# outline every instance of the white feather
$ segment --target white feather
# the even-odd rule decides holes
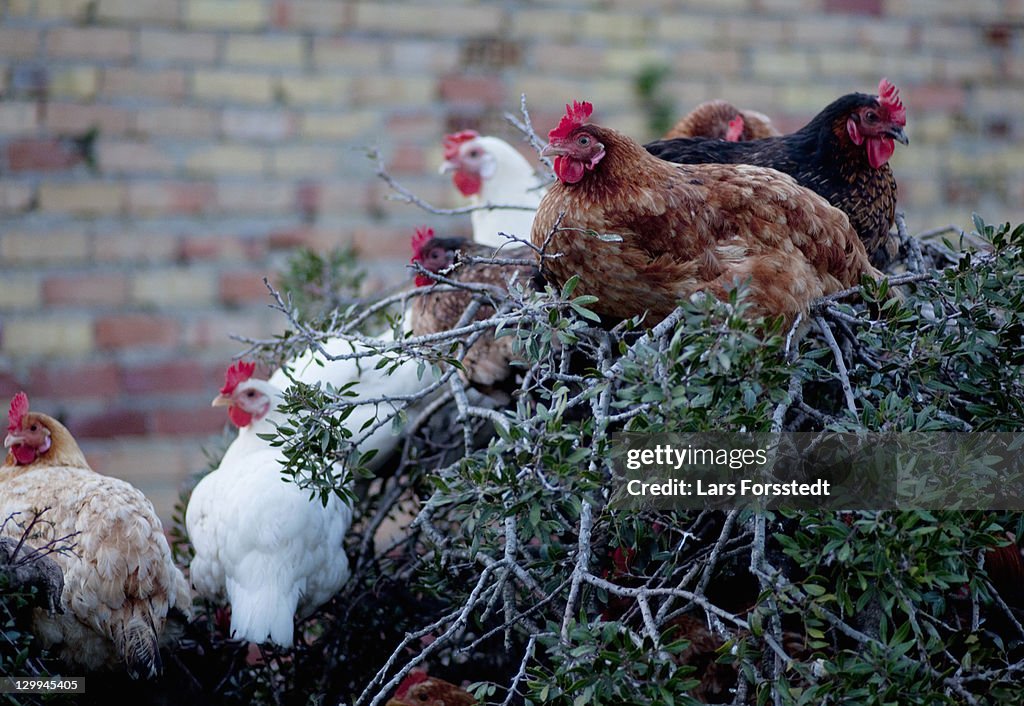
[[[234,637],[255,642],[271,641],[290,648],[295,617],[305,617],[332,597],[349,579],[349,566],[342,542],[352,522],[352,508],[333,495],[325,507],[319,499],[281,476],[282,454],[258,435],[270,433],[285,417],[275,409],[281,394],[266,383],[261,383],[272,396],[274,409],[263,418],[242,429],[228,449],[219,467],[202,479],[194,489],[186,511],[186,526],[196,554],[190,566],[191,582],[201,596],[217,601],[227,598],[232,607],[231,632]]]

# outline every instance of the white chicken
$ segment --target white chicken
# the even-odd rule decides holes
[[[393,399],[411,396],[423,390],[433,382],[430,375],[419,375],[419,366],[416,360],[403,360],[392,370],[393,365],[377,368],[382,359],[394,360],[396,356],[372,352],[368,346],[340,338],[329,338],[322,343],[323,349],[330,356],[363,354],[357,358],[326,359],[318,351],[308,350],[286,364],[272,374],[268,382],[282,390],[287,390],[294,380],[308,384],[330,384],[337,389],[356,382],[351,391],[357,394],[350,399],[355,406],[344,422],[355,438],[365,434],[364,425],[368,422],[373,426],[395,411],[396,402],[375,404],[355,404],[359,399],[388,397]],[[383,423],[368,434],[357,447],[357,456],[372,450],[378,452],[365,465],[371,470],[376,470],[382,465],[403,438],[394,432],[391,423]],[[395,341],[395,330],[389,329],[378,338],[385,344]],[[410,331],[410,317],[406,316],[403,332]],[[421,405],[412,402],[408,411],[418,409]]]
[[[471,214],[474,241],[482,245],[497,248],[509,242],[498,233],[504,233],[528,240],[536,210],[544,193],[543,184],[528,161],[513,147],[499,138],[491,136],[481,136],[474,130],[466,130],[444,136],[444,161],[440,168],[442,174],[451,172],[453,183],[463,196],[468,197],[471,205],[515,206],[524,208],[475,209]]]
[[[56,541],[58,545],[74,544],[73,551],[56,551],[50,555],[63,572],[62,613],[51,614],[44,608],[36,608],[33,624],[43,645],[54,649],[70,665],[91,670],[122,665],[131,678],[155,678],[161,671],[160,647],[174,638],[175,630],[167,629],[169,621],[183,622],[191,617],[191,596],[186,579],[174,562],[157,513],[141,492],[127,482],[94,472],[66,427],[48,415],[29,411],[28,397],[20,391],[10,404],[8,433],[3,444],[8,452],[0,471],[0,521],[5,535],[19,538],[28,530],[26,540],[38,547]],[[31,520],[41,513],[40,520],[32,525]]]
[[[190,565],[191,582],[200,596],[216,601],[226,599],[231,605],[231,636],[257,643],[269,641],[288,649],[294,644],[294,619],[306,617],[327,601],[346,583],[351,572],[342,542],[352,522],[352,507],[333,494],[326,504],[281,476],[283,453],[259,435],[272,434],[286,416],[277,409],[282,391],[267,381],[251,378],[256,364],[240,362],[228,368],[225,384],[212,404],[227,407],[230,420],[240,429],[237,437],[228,448],[218,468],[202,478],[193,491],[186,510],[186,528],[196,553]]]

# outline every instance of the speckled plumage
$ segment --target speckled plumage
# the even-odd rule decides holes
[[[411,309],[413,335],[423,335],[454,329],[475,295],[472,291],[435,288],[429,288],[426,293],[413,299]],[[462,360],[468,380],[483,386],[491,386],[508,378],[511,374],[510,363],[515,357],[513,350],[514,335],[495,338],[493,330],[486,330],[466,353]],[[478,263],[463,264],[445,276],[458,282],[483,284],[507,291],[509,281],[514,278],[524,286],[535,276],[535,267]],[[458,251],[474,257],[525,260],[535,260],[534,250],[524,246],[503,248],[499,250],[461,238],[438,239],[433,242],[442,242],[453,252]],[[478,321],[494,316],[495,304],[484,301],[473,320]]]
[[[768,116],[756,111],[739,109],[727,101],[721,100],[711,100],[700,104],[678,121],[662,139],[667,140],[671,139],[700,137],[724,140],[729,132],[730,122],[738,116],[743,119],[743,128],[738,141],[747,141],[780,135]]]
[[[677,165],[652,157],[640,144],[613,130],[591,124],[577,128],[604,147],[604,156],[575,183],[556,182],[540,204],[531,238],[539,248],[554,229],[547,253],[563,253],[563,257],[545,261],[545,275],[560,285],[575,273],[581,275],[576,294],[593,294],[601,299],[592,308],[605,316],[627,318],[649,310],[648,325],[663,319],[682,300],[703,289],[722,297],[740,280],[749,280],[754,313],[791,316],[805,310],[813,299],[858,283],[861,275],[880,276],[869,264],[864,248],[844,213],[779,171],[747,165]],[[598,234],[619,236],[620,242],[599,238]]]
[[[50,430],[52,446],[29,464],[19,466],[11,453],[0,470],[0,519],[21,512],[3,528],[6,536],[19,537],[22,531],[17,523],[28,524],[35,510],[48,508],[28,539],[36,546],[76,533],[74,551],[50,554],[64,573],[63,613],[51,615],[44,609],[36,609],[34,627],[43,644],[55,648],[64,660],[82,669],[102,669],[122,664],[133,677],[155,677],[160,670],[159,644],[173,632],[165,629],[172,610],[182,617],[191,616],[191,593],[182,572],[175,566],[160,521],[150,501],[129,483],[93,472],[67,428],[49,416],[30,412],[22,424],[40,423]]]

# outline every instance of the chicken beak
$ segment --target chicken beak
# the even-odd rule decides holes
[[[4,448],[8,449],[12,447],[25,441],[24,437],[14,432],[7,434],[4,440]]]
[[[216,398],[213,399],[211,406],[216,407],[230,407],[232,403],[231,397],[223,394],[219,394]]]
[[[557,146],[551,142],[543,147],[540,153],[540,156],[545,157],[561,156],[569,153],[564,147]]]
[[[888,128],[887,134],[895,140],[904,145],[909,145],[909,139],[904,131],[902,127],[895,126]]]
[[[439,166],[439,174],[443,175],[448,173],[457,171],[459,167],[458,163],[453,160],[446,160]]]

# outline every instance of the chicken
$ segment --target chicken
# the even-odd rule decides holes
[[[377,354],[367,345],[342,338],[329,338],[322,343],[323,350],[330,356],[342,356],[360,352],[361,357],[327,360],[318,350],[310,349],[285,364],[271,375],[268,382],[282,391],[287,390],[294,380],[307,384],[321,383],[323,387],[329,384],[339,390],[347,389],[356,395],[348,399],[354,405],[345,425],[356,436],[363,436],[365,423],[376,426],[376,420],[394,411],[397,402],[374,404],[354,404],[367,397],[399,399],[416,394],[426,389],[432,382],[430,376],[420,376],[418,361],[405,359],[396,366],[377,367],[384,360],[395,360],[394,354]],[[390,423],[385,423],[372,431],[357,447],[359,456],[372,450],[377,452],[365,465],[371,470],[376,470],[382,466],[404,438],[394,432]],[[395,332],[390,328],[378,338],[383,346],[395,342]],[[418,410],[422,405],[416,401],[406,407],[407,411]],[[411,331],[411,316],[405,315],[406,332]]]
[[[611,129],[586,123],[593,109],[590,103],[574,103],[550,135],[543,153],[553,157],[557,180],[540,205],[532,234],[533,243],[540,248],[550,236],[545,255],[561,253],[562,257],[544,259],[544,274],[562,286],[575,273],[581,276],[575,293],[598,296],[592,310],[607,317],[628,318],[650,311],[646,324],[656,324],[693,293],[706,289],[720,299],[739,282],[748,281],[753,314],[793,317],[818,297],[859,283],[861,276],[881,276],[869,263],[863,246],[843,213],[780,171],[747,165],[677,165],[653,157],[640,144]]]
[[[801,185],[816,192],[845,213],[876,264],[885,264],[896,252],[896,243],[888,237],[894,221],[898,185],[888,162],[894,151],[894,141],[909,144],[905,132],[906,112],[895,86],[882,78],[878,95],[852,93],[841,97],[829,105],[801,129],[789,135],[736,143],[702,139],[678,139],[655,141],[644,146],[653,155],[667,161],[683,164],[728,163],[770,167],[789,174]]]
[[[460,238],[435,238],[433,228],[420,228],[412,240],[413,262],[418,262],[427,270],[461,283],[488,287],[499,296],[508,290],[510,280],[528,285],[536,274],[536,267],[528,265],[504,265],[480,263],[462,263],[451,273],[444,272],[457,262],[457,253],[472,257],[524,260],[535,261],[535,252],[527,246],[507,247],[495,253],[495,249]],[[455,328],[475,296],[483,295],[485,300],[473,319],[479,321],[492,317],[500,306],[500,299],[483,292],[447,289],[438,291],[431,290],[413,300],[411,308],[413,333],[418,336],[446,331]],[[507,335],[496,338],[492,330],[487,330],[473,344],[461,360],[468,380],[486,388],[506,380],[511,376],[510,362],[515,358],[513,350],[514,335]],[[423,273],[416,275],[415,284],[419,287],[431,287],[436,281]]]
[[[304,618],[330,599],[349,579],[349,565],[342,543],[352,521],[352,507],[334,494],[325,505],[316,497],[281,476],[283,453],[260,435],[272,434],[287,417],[277,409],[282,390],[265,381],[252,378],[256,364],[239,362],[227,369],[225,384],[212,405],[228,407],[228,417],[240,430],[228,449],[217,469],[201,479],[192,492],[186,510],[186,529],[196,553],[190,565],[191,582],[200,596],[216,602],[226,598],[231,606],[231,636],[257,643],[269,641],[287,649],[293,645],[294,617]]]
[[[399,685],[393,698],[388,701],[385,706],[475,706],[479,703],[469,692],[445,680],[430,676],[423,670],[413,670]]]
[[[514,235],[526,239],[531,231],[535,211],[543,195],[542,183],[529,163],[516,149],[501,139],[490,136],[480,136],[476,131],[467,130],[447,135],[444,139],[444,161],[440,167],[442,175],[451,171],[453,183],[463,196],[468,197],[472,206],[494,205],[523,207],[512,208],[478,209],[471,213],[474,241],[495,248],[509,242],[498,233]]]
[[[36,546],[74,542],[74,550],[50,554],[63,573],[64,584],[60,602],[63,612],[51,614],[46,608],[35,611],[34,628],[44,646],[51,647],[69,664],[89,670],[122,667],[133,678],[154,678],[162,672],[160,646],[173,638],[174,630],[168,629],[168,621],[179,622],[191,617],[191,597],[187,581],[174,562],[157,513],[142,493],[127,482],[99,474],[90,467],[68,428],[48,415],[30,411],[28,397],[21,391],[10,402],[8,433],[3,444],[8,452],[0,473],[0,518],[14,517],[4,525],[3,534],[17,539],[35,515],[43,510],[42,519],[33,525],[26,539]]]
[[[781,135],[767,116],[760,112],[749,110],[741,110],[724,100],[712,100],[700,104],[676,123],[663,139],[700,137],[721,139],[732,142],[747,141]]]

